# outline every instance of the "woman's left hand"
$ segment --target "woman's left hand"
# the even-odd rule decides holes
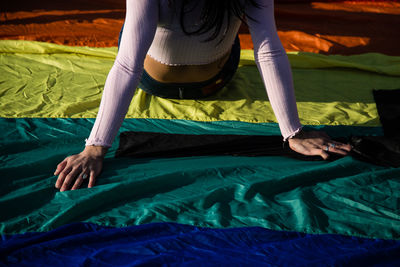
[[[307,132],[303,130],[292,138],[288,139],[289,145],[291,149],[297,152],[308,156],[319,155],[325,160],[329,158],[329,153],[334,153],[342,155],[346,155],[350,152],[351,148],[351,144],[346,144],[334,141],[324,132],[320,131],[313,131]]]

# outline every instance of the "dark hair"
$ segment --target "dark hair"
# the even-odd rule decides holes
[[[225,16],[227,16],[227,27],[229,27],[232,15],[238,17],[242,22],[246,24],[246,22],[244,19],[245,15],[249,19],[254,20],[246,14],[244,10],[246,5],[250,4],[256,7],[261,7],[255,0],[204,0],[204,5],[201,12],[201,23],[197,30],[192,31],[188,31],[185,27],[184,22],[185,15],[189,12],[196,8],[197,4],[191,8],[187,8],[189,3],[193,3],[193,0],[186,0],[182,0],[182,4],[180,8],[180,21],[181,27],[184,33],[188,35],[200,35],[210,31],[214,30],[210,37],[203,41],[210,41],[215,39],[219,34],[221,30],[225,20]],[[194,0],[194,1],[198,2],[198,0]]]

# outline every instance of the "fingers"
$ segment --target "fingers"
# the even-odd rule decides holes
[[[65,167],[61,172],[60,174],[59,172],[59,176],[56,182],[55,187],[60,189],[63,184],[66,177],[70,172],[73,169],[69,167]]]
[[[320,151],[318,151],[320,156],[325,160],[327,160],[329,158],[329,154],[323,150],[321,149],[317,149]]]
[[[95,184],[96,172],[93,170],[89,171],[85,169],[83,172],[80,167],[74,169],[67,166],[67,167],[63,169],[65,170],[60,173],[55,185],[56,188],[60,189],[60,192],[65,191],[70,189],[73,190],[79,189],[82,184],[84,181],[89,179],[88,188],[92,188]]]
[[[338,154],[342,155],[346,155],[349,153],[346,151],[341,149],[334,147],[336,148],[329,148],[329,152]]]
[[[67,175],[63,175],[63,173],[61,173],[59,179],[58,179],[55,187],[60,188],[60,192],[65,191],[70,189],[73,190],[79,189],[82,184],[85,180],[89,178],[88,172],[87,170],[81,171],[80,168],[78,168],[71,170]],[[94,171],[91,171],[90,174],[89,188],[94,186],[95,182],[95,175]]]
[[[58,175],[65,167],[67,163],[67,159],[65,159],[60,163],[58,164],[55,173],[54,171],[54,175]]]
[[[311,140],[294,140],[291,144],[290,142],[290,147],[295,151],[304,155],[311,156],[317,156],[315,155],[321,156],[324,160],[328,159],[331,153],[339,154],[344,156],[348,154],[347,150],[350,146],[322,138],[318,138]]]
[[[329,155],[333,153],[344,156],[348,154],[352,149],[351,145],[335,141],[330,138],[325,132],[319,131],[315,131],[307,132],[303,131],[300,135],[289,139],[289,144],[290,148],[297,152],[301,154],[310,156],[317,155],[321,156],[325,160],[329,158]]]
[[[95,184],[95,176],[96,174],[94,170],[91,170],[90,172],[90,176],[89,181],[88,188],[92,188]]]
[[[76,181],[77,176],[80,175],[81,171],[81,169],[79,168],[74,168],[76,169],[72,169],[70,173],[66,176],[62,185],[60,189],[60,191],[64,191],[69,189],[70,185],[71,184]]]
[[[332,153],[336,153],[342,155],[347,155],[350,150],[351,150],[351,146],[349,144],[345,144],[333,141],[331,141],[327,143],[326,144],[324,147],[325,150],[330,152]]]
[[[329,147],[329,152],[337,153],[340,154],[345,155],[348,153],[345,153],[351,151],[351,146],[350,144],[346,144],[332,140],[330,136],[326,133],[322,131],[315,131],[311,134],[316,138],[315,141],[318,142],[322,149],[325,149],[327,144]]]
[[[302,154],[310,156],[320,156],[325,160],[327,160],[329,158],[329,154],[323,149],[322,149],[318,147],[312,147],[307,150],[302,152]]]
[[[336,143],[336,148],[347,151],[348,152],[350,152],[352,148],[350,144]]]
[[[88,181],[88,188],[95,186],[95,178],[101,173],[102,167],[103,157],[92,156],[85,153],[80,153],[75,155],[70,156],[63,161],[57,166],[57,170],[54,174],[58,176],[55,186],[57,188],[61,191],[65,191],[70,189],[73,190],[80,188],[84,181]]]
[[[326,161],[329,157],[329,153],[334,153],[339,154],[344,156],[348,154],[348,153],[351,149],[351,146],[347,144],[343,144],[339,143],[338,144],[334,143],[331,142],[319,147],[314,147],[314,148],[310,150],[310,154],[308,155],[320,155]]]
[[[72,190],[74,190],[79,189],[79,188],[83,182],[83,181],[87,179],[88,175],[87,176],[87,171],[85,170],[83,171],[82,171],[80,175],[79,175],[71,189]]]

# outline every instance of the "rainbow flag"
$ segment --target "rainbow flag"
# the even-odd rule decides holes
[[[54,186],[56,178],[53,174],[56,165],[68,155],[80,152],[94,122],[106,76],[116,55],[116,48],[72,47],[39,42],[0,40],[0,178],[0,226],[2,237],[0,248],[0,262],[6,266],[81,265],[111,266],[136,265],[263,265],[311,266],[326,265],[395,266],[400,264],[400,169],[384,167],[346,157],[333,161],[303,161],[277,156],[260,157],[210,156],[170,158],[113,158],[119,142],[118,136],[105,158],[103,170],[94,188],[60,192]],[[400,58],[376,53],[347,56],[293,52],[288,54],[292,67],[301,122],[309,129],[322,129],[333,137],[348,137],[354,135],[383,135],[371,89],[397,89],[400,84]],[[142,131],[167,133],[214,134],[278,135],[279,131],[250,50],[243,50],[239,69],[232,82],[214,97],[203,100],[172,100],[155,98],[137,89],[121,131]]]

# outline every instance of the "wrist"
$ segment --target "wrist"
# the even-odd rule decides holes
[[[287,146],[291,147],[290,146],[291,141],[293,141],[295,139],[302,139],[304,135],[304,131],[303,128],[299,128],[296,132],[285,140],[284,140],[283,144],[283,148],[285,148]]]
[[[292,139],[302,138],[304,136],[304,132],[303,128],[299,128],[294,134],[287,139],[288,141]]]
[[[100,157],[104,158],[109,148],[107,147],[101,146],[87,145],[89,146],[85,146],[85,148],[83,151],[83,153],[88,155],[96,157]]]

